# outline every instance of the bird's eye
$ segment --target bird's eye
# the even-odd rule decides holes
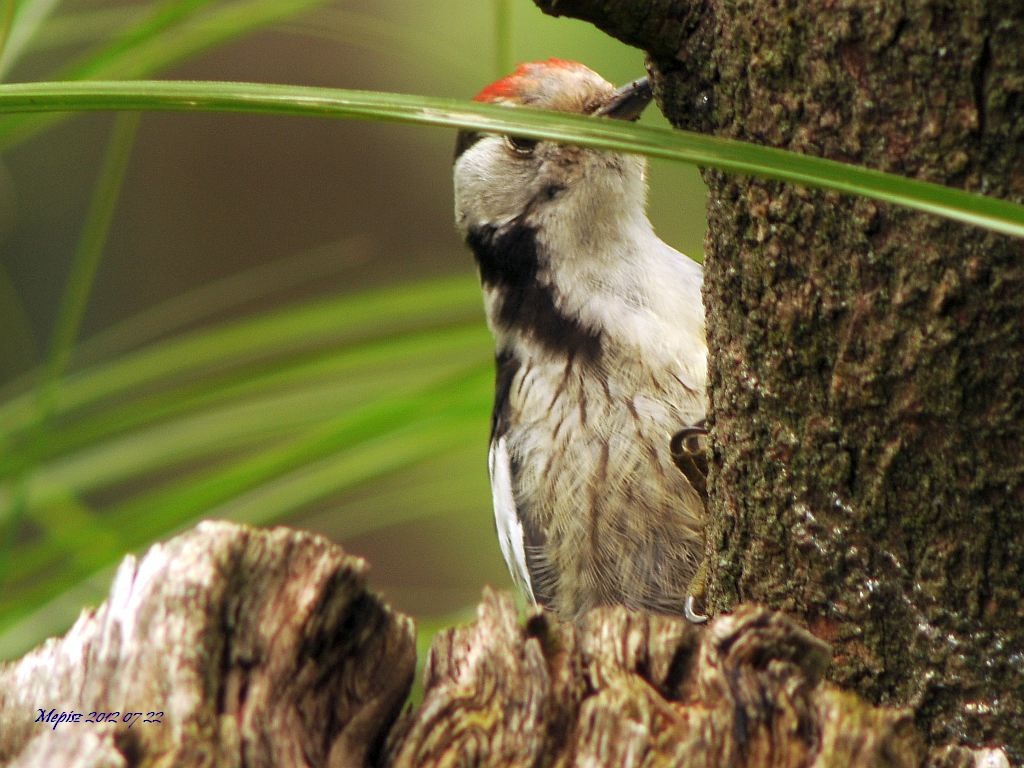
[[[522,137],[512,136],[505,136],[506,143],[510,149],[518,154],[525,155],[531,154],[534,150],[539,140]]]

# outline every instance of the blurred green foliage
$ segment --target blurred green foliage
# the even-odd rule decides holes
[[[0,119],[0,337],[0,658],[14,656],[71,623],[82,606],[103,599],[113,567],[124,556],[210,515],[261,524],[284,522],[321,531],[372,562],[371,581],[395,604],[434,628],[474,603],[484,582],[508,585],[493,535],[485,463],[493,355],[469,258],[452,231],[449,184],[452,137],[446,132],[217,116],[77,117],[14,115]],[[583,24],[545,18],[526,0],[361,3],[318,0],[169,0],[142,2],[24,0],[3,5],[0,70],[4,80],[167,77],[263,81],[469,96],[517,61],[558,56],[582,60],[615,82],[639,75],[642,56]],[[693,169],[662,165],[653,167],[652,215],[663,236],[697,256],[703,235],[703,189]],[[687,221],[677,206],[691,198]]]

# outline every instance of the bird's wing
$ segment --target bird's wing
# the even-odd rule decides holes
[[[514,582],[532,602],[536,602],[526,556],[525,532],[516,505],[512,482],[513,470],[505,436],[500,436],[492,440],[489,451],[488,462],[495,520],[501,550]]]

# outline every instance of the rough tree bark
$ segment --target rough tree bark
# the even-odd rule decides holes
[[[102,607],[87,611],[63,639],[48,641],[18,662],[0,666],[0,763],[21,768],[61,765],[67,768],[147,766],[392,766],[406,768],[437,766],[639,766],[911,768],[1006,768],[1004,755],[952,746],[928,751],[908,712],[873,706],[821,680],[829,661],[828,646],[781,614],[750,606],[718,619],[705,630],[678,618],[627,613],[623,608],[596,610],[577,628],[536,613],[523,624],[510,598],[487,592],[474,625],[446,631],[435,640],[427,663],[423,706],[398,714],[411,680],[413,661],[411,621],[385,607],[362,583],[366,564],[318,536],[282,529],[264,532],[225,523],[206,523],[166,544],[154,546],[140,562],[126,558]]]
[[[1024,494],[1024,242],[869,201],[711,172],[706,275],[714,444],[710,537],[710,607],[717,613],[749,600],[787,611],[836,648],[831,677],[876,701],[910,706],[928,739],[1007,744],[1015,761],[1024,761]],[[546,12],[588,19],[613,35],[646,50],[662,108],[676,126],[847,161],[1024,203],[1024,5],[1018,0],[575,0],[535,0]]]

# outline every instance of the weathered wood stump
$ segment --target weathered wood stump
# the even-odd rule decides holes
[[[196,529],[151,549],[140,562],[129,556],[120,566],[105,605],[85,612],[62,640],[50,640],[15,664],[0,668],[0,762],[18,766],[123,766],[138,765],[197,766],[360,766],[371,762],[408,692],[416,664],[412,620],[393,612],[365,589],[365,564],[319,536],[281,528],[265,531],[223,523],[201,523]],[[51,712],[80,714],[79,722],[37,723],[38,716]],[[85,723],[111,711],[117,713],[116,722]]]
[[[540,766],[929,766],[936,768],[1008,765],[1001,751],[949,747],[929,753],[908,711],[876,707],[821,680],[830,660],[828,646],[780,614],[749,605],[700,629],[676,618],[630,613],[618,607],[593,611],[580,626],[563,625],[538,612],[522,623],[510,598],[487,590],[474,625],[445,631],[436,638],[426,665],[424,703],[400,714],[415,668],[412,621],[390,609],[365,588],[365,563],[318,536],[282,528],[264,531],[222,523],[203,523],[192,531],[151,549],[141,561],[125,558],[103,607],[86,611],[64,638],[48,641],[20,661],[0,667],[0,760],[15,766],[231,766]],[[114,721],[97,723],[98,713],[113,713]]]

